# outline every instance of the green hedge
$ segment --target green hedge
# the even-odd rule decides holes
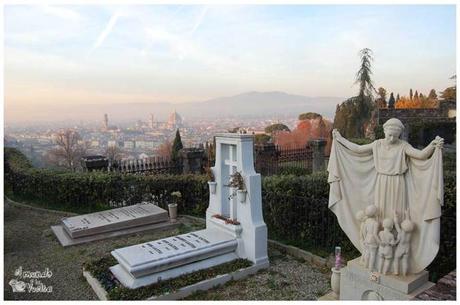
[[[80,212],[86,212],[137,203],[141,201],[156,201],[163,209],[171,200],[170,193],[177,190],[183,194],[183,201],[179,208],[179,213],[204,217],[208,202],[208,187],[205,176],[193,175],[167,175],[147,176],[125,175],[102,173],[73,173],[33,168],[28,160],[18,150],[5,148],[5,186],[6,194],[16,199],[57,209]],[[303,176],[287,175],[264,177],[262,183],[263,209],[264,219],[267,225],[270,238],[294,245],[323,256],[329,255],[337,245],[341,246],[345,257],[350,258],[355,257],[358,253],[339,226],[335,216],[327,207],[329,191],[326,172]],[[456,257],[456,172],[446,171],[444,175],[445,185],[445,201],[441,223],[441,242],[439,254],[429,268],[433,280],[455,269]]]
[[[208,189],[205,176],[196,175],[157,175],[153,176],[127,175],[100,172],[80,173],[58,171],[54,170],[33,168],[25,157],[16,149],[5,148],[5,184],[6,193],[14,198],[48,207],[75,212],[87,212],[134,204],[143,201],[157,201],[160,207],[167,208],[167,204],[172,202],[171,192],[179,190],[182,194],[182,201],[177,208],[179,213],[203,216],[207,207],[208,197]]]
[[[451,144],[455,142],[456,136],[456,121],[444,122],[436,122],[421,120],[409,123],[410,129],[408,142],[415,147],[424,147],[430,143],[438,135],[445,139],[445,143]]]
[[[316,253],[322,256],[326,256],[333,252],[335,246],[341,246],[345,255],[350,258],[359,254],[340,228],[335,216],[328,208],[329,186],[327,182],[327,176],[324,172],[304,176],[284,175],[267,177],[263,179],[262,191],[263,195],[263,208],[264,220],[268,227],[269,237]]]

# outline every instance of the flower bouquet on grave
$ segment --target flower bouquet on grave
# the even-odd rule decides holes
[[[217,182],[215,182],[215,177],[213,173],[211,168],[209,167],[207,167],[206,170],[206,176],[208,180],[208,183],[211,195],[216,193],[216,188]]]
[[[247,191],[245,186],[244,179],[240,172],[236,172],[231,175],[230,174],[230,179],[229,184],[228,184],[224,186],[230,187],[235,189],[232,193],[228,198],[230,200],[236,196],[241,203],[244,203],[246,200]]]
[[[214,214],[212,217],[225,221],[225,224],[240,225],[240,221],[239,223],[236,219],[231,219],[226,217],[219,214]]]
[[[177,208],[178,204],[182,197],[181,193],[178,191],[176,191],[171,193],[172,198],[173,202],[169,204],[168,205],[169,214],[171,222],[176,222],[177,220]]]

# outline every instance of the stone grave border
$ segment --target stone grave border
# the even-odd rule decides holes
[[[222,285],[232,280],[239,280],[245,278],[258,272],[260,270],[265,269],[269,266],[262,264],[257,265],[253,265],[249,267],[240,269],[230,273],[219,275],[213,278],[204,280],[181,288],[174,292],[150,297],[144,300],[176,300],[184,298],[198,291],[205,291],[217,286]],[[89,272],[83,269],[83,275],[99,299],[105,301],[109,300],[107,297],[107,292],[96,278]]]
[[[134,234],[143,232],[147,232],[153,230],[161,231],[178,228],[181,222],[174,222],[174,223],[167,221],[168,222],[163,222],[139,226],[132,227],[119,230],[100,233],[98,234],[80,237],[73,239],[68,236],[64,229],[61,225],[52,226],[51,228],[54,233],[58,239],[60,243],[63,247],[67,247],[79,245],[97,241],[102,240]]]

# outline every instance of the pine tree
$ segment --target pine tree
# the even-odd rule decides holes
[[[371,63],[373,59],[371,50],[367,48],[360,50],[361,65],[356,75],[355,84],[359,84],[359,90],[358,95],[350,98],[345,101],[340,105],[337,108],[334,120],[334,128],[339,129],[343,136],[350,138],[365,137],[365,129],[371,122],[373,112],[375,108],[375,102],[373,99],[373,94],[375,91],[371,77],[372,73],[371,68]]]
[[[372,99],[374,91],[376,91],[373,85],[373,81],[371,79],[372,72],[371,69],[371,62],[373,61],[372,52],[369,48],[365,48],[360,51],[361,62],[361,66],[356,75],[355,84],[359,84],[359,92],[358,96],[364,100],[364,97],[369,97]]]
[[[172,145],[171,159],[174,161],[179,161],[180,151],[183,147],[179,130],[178,128],[176,132],[175,138]]]
[[[400,96],[398,92],[396,99],[396,103],[397,102],[400,100]]]
[[[395,99],[393,93],[394,92],[391,92],[390,97],[388,103],[388,108],[395,108]]]
[[[419,95],[417,90],[416,90],[413,98],[415,101],[419,100]]]

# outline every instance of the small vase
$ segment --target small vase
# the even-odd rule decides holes
[[[173,204],[168,204],[169,215],[171,223],[172,222],[176,222],[177,220],[177,204],[175,203],[171,203]]]
[[[211,194],[215,194],[216,192],[216,188],[217,182],[211,181],[208,182],[209,186],[209,189]]]
[[[335,297],[338,299],[340,298],[340,279],[341,273],[340,269],[336,269],[334,266],[331,270],[332,271],[331,280],[331,287]]]
[[[237,197],[239,201],[239,202],[244,203],[246,200],[247,191],[245,190],[237,190]]]

